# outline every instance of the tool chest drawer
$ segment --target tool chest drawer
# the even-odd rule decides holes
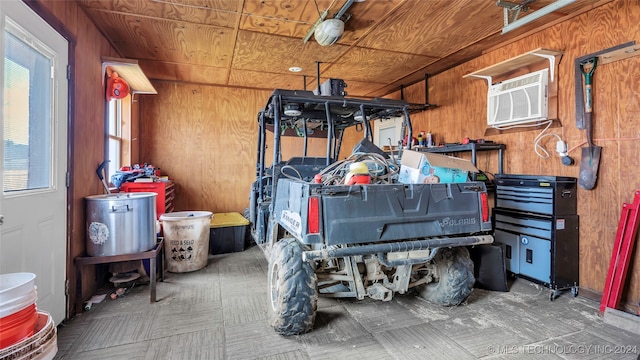
[[[539,218],[525,217],[520,214],[516,213],[502,212],[496,211],[494,222],[496,230],[500,229],[544,238],[549,239],[552,237],[552,225],[551,218],[543,219],[545,218]]]
[[[576,179],[569,177],[541,176],[525,175],[503,174],[495,174],[496,192],[496,208],[510,209],[518,211],[554,215],[574,214],[577,212]]]

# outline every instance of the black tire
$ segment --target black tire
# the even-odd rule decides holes
[[[471,293],[475,282],[473,261],[472,263],[469,253],[466,247],[456,247],[449,249],[441,249],[433,260],[436,267],[439,278],[437,282],[419,286],[417,288],[419,296],[431,302],[445,306],[456,306],[463,302]]]
[[[318,293],[317,288],[317,277],[311,263],[302,260],[302,246],[293,238],[286,238],[276,243],[272,249],[268,273],[271,315],[271,325],[277,333],[287,336],[305,333],[312,329],[316,317]]]

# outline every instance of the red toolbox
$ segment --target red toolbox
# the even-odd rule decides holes
[[[153,192],[157,194],[156,201],[156,216],[158,220],[161,214],[173,211],[173,202],[175,190],[175,184],[171,181],[163,181],[161,182],[142,182],[138,183],[134,182],[126,182],[120,185],[120,190],[124,192]]]

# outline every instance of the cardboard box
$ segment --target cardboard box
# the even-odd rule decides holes
[[[428,183],[459,183],[468,181],[468,176],[469,172],[478,172],[477,168],[468,160],[458,158],[449,156],[425,152],[420,152],[409,150],[403,150],[401,161],[401,166],[398,181],[405,184]]]

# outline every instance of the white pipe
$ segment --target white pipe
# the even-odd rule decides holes
[[[559,9],[571,3],[575,2],[575,0],[558,0],[553,3],[533,12],[532,13],[510,23],[502,28],[502,34],[504,34],[515,29],[531,22],[541,17]]]

